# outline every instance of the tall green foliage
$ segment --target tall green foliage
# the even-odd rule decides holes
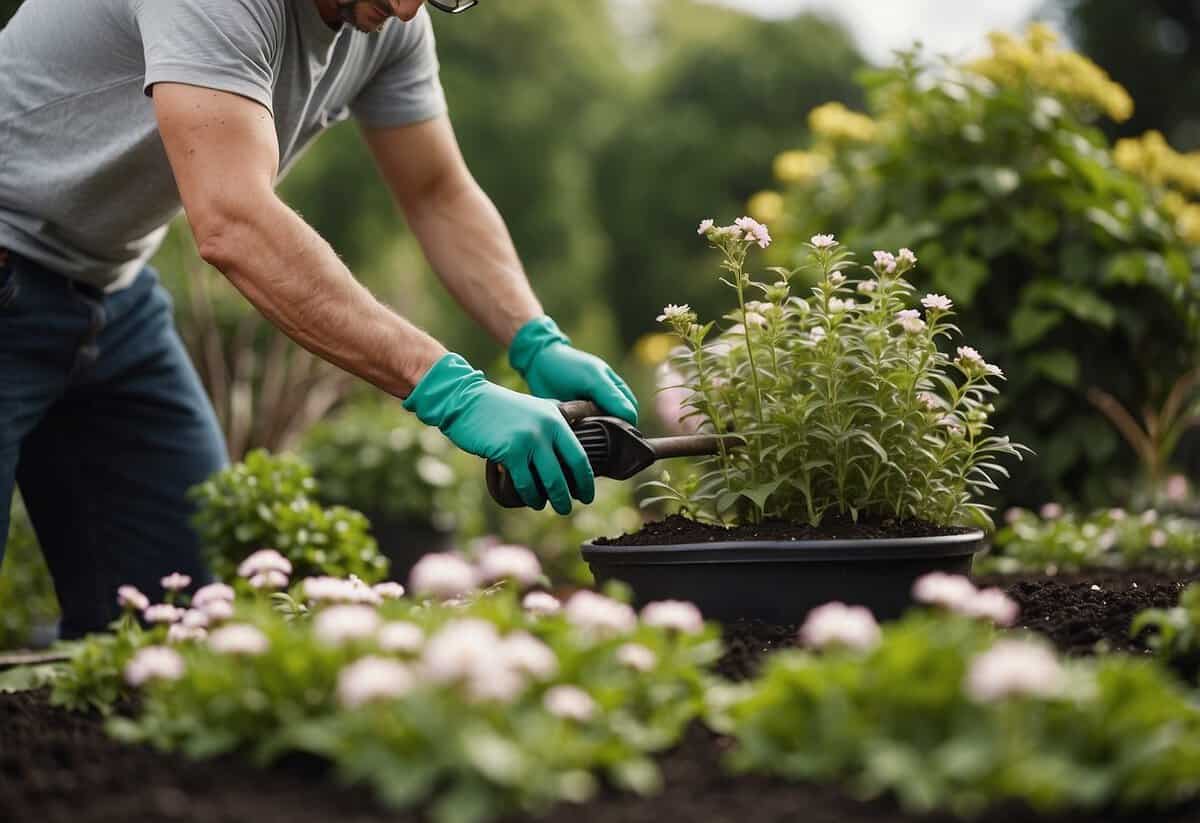
[[[1119,168],[1102,133],[1092,125],[1102,112],[1119,119],[1128,116],[1132,101],[1097,67],[1078,54],[1057,49],[1048,30],[1035,27],[1026,40],[995,35],[992,55],[973,64],[935,67],[910,54],[888,69],[864,75],[872,118],[829,105],[813,111],[810,122],[818,137],[812,151],[782,154],[775,168],[785,182],[784,213],[772,222],[785,257],[803,255],[805,240],[815,231],[834,231],[849,248],[861,253],[909,242],[922,262],[917,283],[954,299],[964,334],[1011,378],[995,424],[1040,455],[1016,470],[1017,480],[1009,486],[1015,502],[1034,503],[1059,495],[1101,500],[1114,492],[1112,486],[1135,474],[1133,457],[1085,394],[1096,386],[1136,409],[1162,395],[1196,357],[1197,255],[1182,219],[1181,197]]]

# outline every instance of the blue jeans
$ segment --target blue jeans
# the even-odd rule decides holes
[[[67,639],[102,629],[117,616],[116,589],[120,584],[134,584],[153,599],[161,596],[160,577],[176,570],[192,576],[195,586],[210,579],[189,519],[194,510],[185,492],[227,464],[225,444],[211,406],[173,325],[171,300],[152,269],[144,269],[131,287],[112,294],[70,280],[17,255],[0,253],[0,560],[7,535],[14,484],[20,489],[51,573],[62,609],[61,635]]]

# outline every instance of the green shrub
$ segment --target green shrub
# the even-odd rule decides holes
[[[1195,362],[1200,208],[1187,202],[1180,191],[1200,192],[1196,174],[1153,174],[1147,183],[1145,158],[1166,155],[1131,145],[1115,160],[1105,137],[1092,124],[1102,113],[1119,120],[1129,115],[1129,96],[1084,57],[1057,48],[1049,31],[1035,26],[1025,40],[994,34],[992,55],[973,63],[925,64],[915,52],[903,56],[893,67],[863,75],[871,116],[850,112],[834,103],[812,111],[810,125],[815,136],[811,151],[784,152],[775,163],[782,192],[768,192],[752,200],[752,210],[776,228],[778,259],[789,265],[805,256],[804,242],[816,231],[834,231],[846,246],[860,253],[908,242],[922,262],[918,285],[954,299],[964,335],[1011,375],[1006,397],[997,407],[997,424],[1039,454],[1007,484],[1006,499],[1027,505],[1054,498],[1078,498],[1102,506],[1135,474],[1133,455],[1121,448],[1115,432],[1086,399],[1087,389],[1097,386],[1132,409],[1160,401],[1174,380]]]
[[[1090,568],[1111,568],[1116,569],[1149,568],[1172,573],[1190,572],[1200,567],[1200,521],[1191,518],[1163,515],[1152,509],[1135,515],[1118,508],[1098,510],[1084,516],[1062,511],[1060,505],[1052,503],[1042,507],[1043,517],[1025,509],[1011,509],[1006,514],[1006,525],[995,534],[990,551],[976,560],[977,573],[1044,573],[1074,572]]]
[[[342,412],[314,426],[305,436],[299,451],[312,467],[323,502],[342,505],[396,521],[448,530],[455,525],[454,487],[463,481],[459,467],[452,458],[453,447],[441,433],[422,424],[396,404],[354,404]]]
[[[0,649],[26,647],[34,639],[31,633],[38,626],[52,623],[58,618],[59,612],[57,597],[44,559],[27,515],[19,500],[14,500],[11,511],[8,538],[3,563],[0,567]]]
[[[375,542],[368,534],[369,524],[361,513],[339,506],[324,508],[312,499],[319,489],[308,466],[300,458],[289,455],[273,456],[262,450],[254,450],[241,462],[221,471],[189,492],[199,507],[194,520],[214,573],[223,580],[233,580],[238,564],[253,551],[265,547],[276,549],[291,561],[296,576],[353,574],[369,582],[384,578],[388,560],[379,553]]]
[[[840,782],[867,798],[891,793],[909,813],[943,810],[970,817],[992,807],[1021,802],[1044,814],[1081,810],[1139,809],[1170,806],[1200,793],[1200,712],[1184,688],[1152,661],[1119,656],[1076,662],[1058,661],[1050,650],[1030,640],[995,640],[993,630],[961,617],[917,612],[883,628],[881,641],[864,651],[836,647],[823,652],[791,651],[772,655],[761,678],[724,696],[714,705],[713,722],[738,741],[728,761],[736,771],[770,774],[793,780]]]

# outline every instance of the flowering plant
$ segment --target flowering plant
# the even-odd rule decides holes
[[[699,430],[738,434],[745,446],[727,445],[703,464],[703,473],[689,485],[654,484],[691,515],[718,521],[729,515],[740,521],[781,518],[818,524],[826,515],[920,518],[937,524],[988,523],[986,508],[974,498],[982,490],[995,488],[992,477],[1007,471],[995,461],[1003,455],[1020,456],[1020,447],[990,433],[988,420],[1001,371],[971,347],[960,345],[952,355],[939,350],[939,339],[953,337],[953,304],[945,295],[927,294],[920,300],[923,310],[910,307],[914,291],[905,276],[918,264],[911,251],[875,251],[873,262],[856,278],[851,256],[830,234],[812,237],[804,264],[817,278],[807,297],[794,293],[796,271],[773,267],[774,282],[757,282],[745,269],[751,247],[770,245],[768,228],[746,217],[721,228],[706,219],[698,230],[722,256],[722,265],[737,301],[724,330],[700,321],[688,306],[668,306],[660,317],[684,344],[672,355],[669,385],[685,388],[683,420]]]
[[[389,564],[368,533],[369,525],[362,513],[340,506],[324,507],[313,500],[319,489],[310,469],[298,456],[272,455],[260,449],[247,454],[245,460],[217,473],[189,493],[199,507],[193,521],[201,537],[215,575],[230,581],[244,558],[256,549],[269,546],[283,553],[294,564],[297,576],[314,574],[355,575],[370,582],[384,578]]]
[[[987,623],[954,613],[918,611],[880,629],[869,617],[842,609],[814,612],[804,629],[805,641],[823,648],[772,654],[760,679],[714,695],[709,722],[737,739],[728,763],[735,771],[765,773],[796,780],[844,781],[867,798],[891,792],[909,813],[943,810],[970,817],[993,805],[1020,801],[1043,813],[1072,809],[1164,806],[1196,795],[1200,788],[1194,771],[1200,764],[1200,714],[1182,687],[1152,662],[1120,656],[1084,662],[1061,661],[1047,646],[1028,638],[999,639]],[[928,588],[962,606],[980,598],[944,580]]]
[[[891,66],[861,76],[869,100],[866,114],[830,104],[810,113],[811,146],[779,155],[774,166],[779,186],[750,200],[751,215],[771,223],[779,242],[772,255],[786,265],[806,254],[804,242],[814,231],[836,231],[847,246],[859,252],[908,242],[922,261],[915,283],[954,299],[962,332],[1014,376],[995,421],[1041,456],[1036,466],[1019,467],[1003,497],[1023,505],[1061,495],[1099,504],[1112,498],[1133,474],[1134,461],[1084,393],[1097,386],[1129,408],[1158,407],[1176,377],[1195,365],[1200,307],[1196,260],[1200,233],[1200,165],[1194,155],[1179,156],[1154,137],[1111,145],[1095,121],[1127,119],[1133,104],[1125,91],[1087,58],[1062,47],[1045,26],[1033,26],[1024,38],[999,32],[991,37],[991,52],[978,61],[942,61],[905,53]]]
[[[1151,568],[1174,572],[1186,572],[1200,567],[1200,523],[1190,518],[1163,515],[1152,509],[1133,514],[1120,508],[1099,509],[1083,516],[1067,510],[1059,503],[1046,503],[1036,513],[1019,507],[1005,511],[1005,525],[995,534],[990,551],[976,559],[979,573],[1045,573],[1072,572],[1087,568]]]
[[[354,579],[306,578],[290,590],[303,607],[282,612],[265,601],[237,603],[235,617],[209,626],[207,636],[141,646],[123,665],[124,682],[140,689],[140,709],[135,717],[110,720],[110,730],[118,737],[204,757],[238,750],[265,764],[296,750],[327,758],[345,781],[366,785],[397,808],[428,804],[434,820],[467,823],[518,810],[536,811],[558,801],[583,801],[596,790],[600,774],[621,788],[647,793],[658,787],[659,774],[648,754],[674,744],[688,723],[700,713],[708,680],[703,668],[721,652],[715,632],[689,603],[651,603],[639,615],[621,600],[583,590],[564,603],[541,591],[522,595],[520,589],[543,574],[533,553],[513,546],[490,548],[473,564],[455,555],[427,555],[413,570],[407,595],[399,584],[368,585]]]

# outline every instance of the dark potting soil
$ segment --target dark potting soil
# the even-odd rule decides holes
[[[298,757],[269,769],[257,769],[234,756],[199,762],[108,739],[99,719],[50,707],[45,691],[0,696],[0,822],[127,823],[238,821],[297,823],[336,820],[340,823],[417,822],[422,815],[392,813],[375,802],[368,791],[341,787],[313,760]],[[664,777],[664,792],[648,799],[607,791],[585,806],[560,806],[541,819],[547,823],[673,823],[680,820],[713,823],[911,823],[916,820],[943,823],[949,818],[904,816],[889,798],[863,803],[836,786],[793,784],[767,777],[726,775],[719,762],[731,743],[696,724],[678,747],[658,758]],[[1129,621],[1140,608],[1173,605],[1184,583],[1156,573],[1101,573],[1034,579],[988,578],[976,582],[1005,587],[1023,607],[1022,625],[1047,636],[1069,654],[1087,654],[1103,647],[1140,653],[1142,647],[1126,635]],[[739,680],[758,672],[766,653],[793,645],[797,628],[744,621],[726,626],[727,653],[717,666],[723,675]],[[1159,815],[1136,813],[1124,819],[1160,823],[1200,823],[1200,803]],[[986,823],[1011,823],[1039,819],[1023,809],[1004,808],[985,818]],[[1052,818],[1059,823],[1096,823],[1118,819],[1113,814]]]
[[[789,541],[827,539],[858,539],[920,537],[965,533],[972,530],[960,527],[941,527],[921,520],[860,520],[856,522],[843,517],[826,518],[819,527],[782,520],[768,520],[758,524],[748,524],[729,528],[701,523],[679,515],[672,515],[663,520],[649,523],[637,531],[610,538],[600,538],[594,541],[596,545],[637,546],[651,546],[732,541]]]

